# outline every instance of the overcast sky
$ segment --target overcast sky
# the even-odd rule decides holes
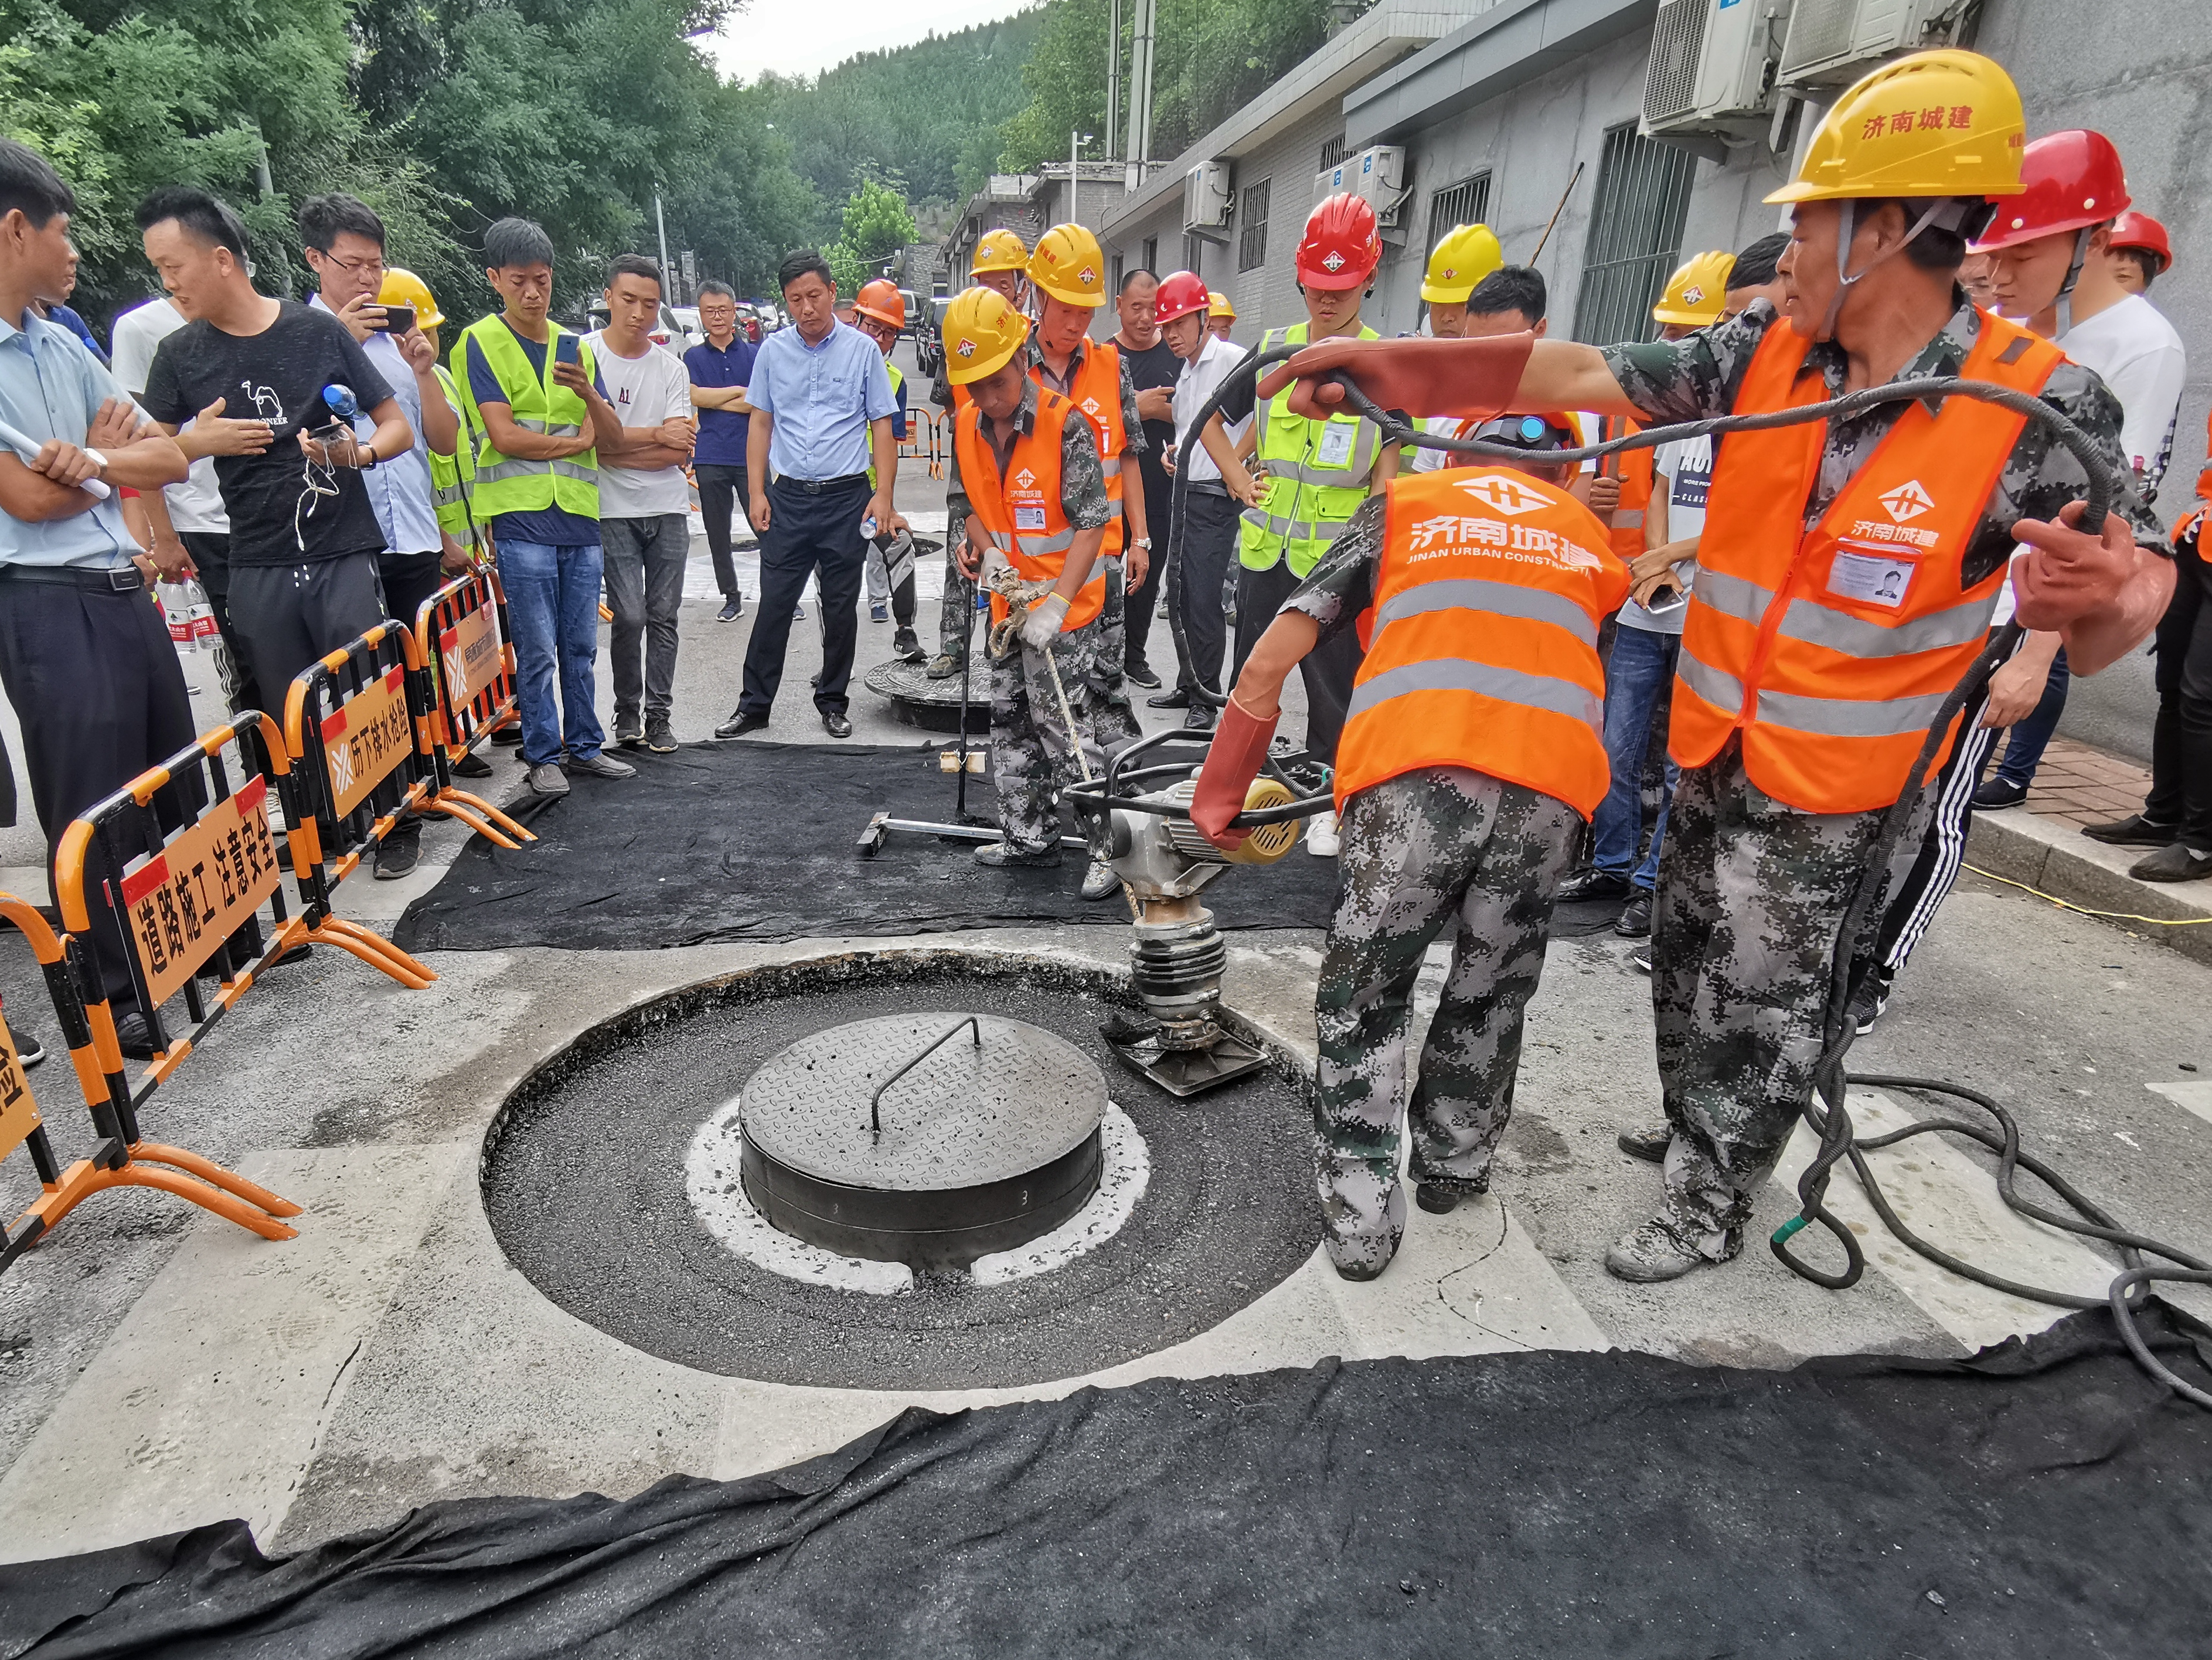
[[[786,75],[816,74],[858,52],[903,45],[1014,14],[1035,0],[754,0],[708,46],[725,76],[749,82],[768,70]]]

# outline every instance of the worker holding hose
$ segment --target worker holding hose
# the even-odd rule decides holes
[[[1607,1268],[1624,1280],[1663,1281],[1736,1256],[1753,1203],[1812,1091],[1843,919],[1939,706],[1976,662],[2015,541],[2027,546],[2012,567],[2021,625],[2061,633],[2077,672],[2101,670],[2147,636],[2173,588],[2173,568],[2114,513],[2094,536],[2076,527],[2090,480],[2084,465],[2046,426],[1996,404],[1960,397],[1869,404],[1862,413],[1803,424],[1723,431],[1673,694],[1670,752],[1681,769],[1661,869],[1652,951],[1658,1064],[1669,1127],[1662,1205],[1607,1252]],[[2018,195],[2025,125],[2016,88],[1998,64],[1972,52],[1933,50],[1887,63],[1845,91],[1812,138],[1796,179],[1769,198],[1792,208],[1780,309],[1765,301],[1683,341],[1612,346],[1507,338],[1328,343],[1304,352],[1261,381],[1262,392],[1318,412],[1342,402],[1341,372],[1374,404],[1422,415],[1578,407],[1662,423],[1780,412],[1901,380],[1952,375],[2038,396],[2085,432],[2109,475],[2124,478],[2118,405],[2097,377],[2021,327],[1972,308],[1956,283],[1966,243],[1986,226],[1992,198]],[[1215,753],[1235,755],[1243,714],[1232,704]]]
[[[1090,423],[1074,402],[1038,385],[1027,372],[1028,323],[1000,293],[980,287],[966,290],[950,304],[944,325],[948,377],[968,393],[958,415],[946,492],[949,521],[965,529],[958,559],[963,577],[992,590],[991,769],[1000,802],[1002,840],[977,848],[975,857],[985,867],[1058,865],[1061,854],[1058,796],[1065,783],[1103,771],[1103,756],[1091,727],[1087,670],[1105,599],[1105,574],[1098,557],[1113,509]]]

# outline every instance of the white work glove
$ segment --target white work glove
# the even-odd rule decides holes
[[[1070,601],[1064,596],[1054,592],[1048,595],[1030,610],[1019,630],[1019,636],[1024,647],[1040,652],[1048,651],[1053,641],[1061,630],[1061,625],[1070,608]]]

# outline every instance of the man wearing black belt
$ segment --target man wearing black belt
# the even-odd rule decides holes
[[[73,818],[192,741],[195,733],[187,688],[160,611],[149,602],[116,492],[125,486],[153,492],[186,477],[187,460],[176,441],[144,420],[108,373],[70,331],[38,316],[32,302],[66,295],[77,260],[67,233],[75,197],[46,162],[22,144],[0,138],[0,419],[37,447],[28,454],[0,447],[0,684],[20,716],[33,800],[51,851]],[[127,1055],[150,1054],[145,1016],[136,1008],[118,927],[95,910],[90,946]],[[99,905],[103,872],[91,872],[87,901]],[[189,562],[179,554],[165,555],[165,574],[181,573]]]
[[[761,542],[762,599],[746,654],[743,690],[737,709],[716,736],[731,738],[766,728],[783,667],[793,614],[810,573],[817,575],[823,623],[823,663],[813,692],[824,729],[840,739],[851,735],[847,693],[857,635],[857,608],[868,538],[905,529],[907,521],[891,508],[897,457],[891,418],[897,408],[882,352],[866,335],[835,318],[836,289],[828,263],[811,248],[788,256],[778,272],[786,307],[795,325],[763,341],[745,395],[752,411],[746,453],[753,459],[749,516]],[[868,477],[872,457],[878,483],[872,491]]]

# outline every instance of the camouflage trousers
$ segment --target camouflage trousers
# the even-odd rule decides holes
[[[957,530],[949,538],[945,554],[945,575],[940,605],[939,654],[950,657],[957,667],[964,659],[971,630],[975,629],[975,583],[960,573],[955,555],[963,540]]]
[[[1819,816],[1776,803],[1747,779],[1737,738],[1704,767],[1682,769],[1669,813],[1656,895],[1651,944],[1658,1067],[1673,1139],[1664,1162],[1665,1215],[1682,1238],[1717,1259],[1733,1254],[1758,1189],[1771,1173],[1813,1089],[1835,944],[1854,890],[1880,832],[1882,812]]]
[[[1061,833],[1058,797],[1061,787],[1081,777],[1045,654],[1017,642],[1005,659],[990,660],[989,675],[991,767],[998,798],[1002,833],[1008,843],[1030,852],[1055,846]],[[1055,636],[1048,656],[1057,670],[1092,777],[1103,775],[1105,757],[1092,728],[1087,670],[1097,642],[1096,623]]]
[[[1316,1104],[1316,1177],[1329,1255],[1340,1266],[1380,1268],[1397,1249],[1406,1218],[1398,1168],[1412,997],[1428,946],[1449,928],[1453,958],[1412,1091],[1410,1173],[1414,1183],[1472,1193],[1486,1187],[1492,1155],[1508,1123],[1521,1048],[1523,1008],[1539,984],[1557,887],[1571,866],[1583,821],[1563,801],[1463,769],[1432,769],[1393,778],[1353,794],[1341,812],[1340,893],[1319,976],[1316,1000],[1319,1057]]]
[[[1118,556],[1103,561],[1105,569],[1105,594],[1102,613],[1091,626],[1097,630],[1097,641],[1085,676],[1091,692],[1091,717],[1098,741],[1111,751],[1142,734],[1133,712],[1125,681],[1126,626],[1126,585],[1123,557]]]

